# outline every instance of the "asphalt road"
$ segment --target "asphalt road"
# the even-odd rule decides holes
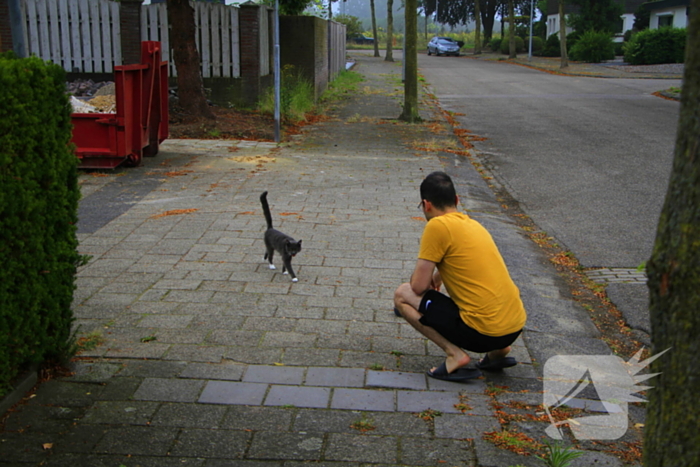
[[[463,128],[488,139],[475,145],[496,177],[542,229],[575,254],[584,267],[611,267],[634,268],[650,256],[671,168],[679,108],[679,103],[652,96],[652,92],[680,85],[680,80],[626,79],[607,79],[553,75],[519,66],[464,58],[438,57],[419,54],[419,68],[444,109],[461,114],[456,117]]]

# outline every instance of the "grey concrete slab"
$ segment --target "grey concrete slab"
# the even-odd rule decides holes
[[[150,424],[153,426],[164,426],[188,428],[200,428],[212,430],[220,427],[227,410],[225,406],[217,406],[198,404],[168,403],[164,403],[159,406],[155,414],[151,417]]]
[[[301,384],[304,378],[305,368],[301,367],[271,366],[265,365],[249,365],[243,377],[243,382],[260,383],[291,384]]]
[[[365,379],[365,370],[357,368],[342,368],[320,367],[309,367],[306,373],[305,384],[311,386],[318,386],[353,387],[363,387]]]
[[[463,465],[468,466],[475,465],[475,457],[468,442],[449,439],[440,439],[408,438],[401,439],[401,463],[411,465]]]
[[[251,433],[237,431],[202,429],[184,429],[179,435],[172,449],[172,455],[193,457],[208,458],[239,459],[243,457],[248,443],[251,437]]]
[[[163,427],[121,427],[108,429],[94,450],[99,453],[141,455],[164,456],[168,453],[174,444],[178,433],[178,429]]]
[[[330,388],[302,386],[271,385],[264,402],[265,406],[291,406],[309,408],[327,408],[331,392]]]
[[[170,379],[164,378],[145,378],[133,396],[135,400],[145,400],[165,402],[196,402],[206,382],[202,380]]]
[[[217,380],[240,381],[246,368],[245,365],[240,365],[228,362],[218,363],[208,363],[192,362],[187,365],[184,370],[180,373],[179,377],[196,379]]]
[[[268,388],[267,384],[237,382],[213,381],[209,381],[204,388],[198,400],[201,403],[239,405],[260,405],[264,398]]]
[[[443,413],[460,413],[460,410],[454,406],[460,403],[460,399],[457,393],[446,392],[405,391],[401,390],[397,392],[397,410],[404,412],[414,412],[416,413],[431,409],[439,411]]]
[[[425,390],[427,387],[425,374],[410,373],[395,371],[383,371],[367,370],[366,386],[371,387],[377,387],[397,389],[402,389]]]
[[[395,395],[394,391],[388,391],[346,388],[338,388],[334,390],[330,408],[339,409],[379,411],[395,411]]]
[[[260,432],[287,432],[291,431],[292,421],[296,409],[275,407],[266,407],[236,405],[227,407],[226,415],[222,423],[222,428],[229,429]]]

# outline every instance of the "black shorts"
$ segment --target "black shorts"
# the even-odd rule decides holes
[[[467,325],[461,318],[458,307],[451,298],[435,290],[429,290],[423,297],[418,310],[421,315],[420,321],[423,325],[431,327],[452,343],[466,350],[479,353],[484,353],[510,346],[520,334],[522,330],[503,336],[494,337],[482,334]]]

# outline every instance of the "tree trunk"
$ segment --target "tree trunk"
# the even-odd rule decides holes
[[[560,54],[561,58],[560,67],[561,69],[569,67],[568,61],[568,57],[566,39],[566,21],[564,11],[564,0],[559,0],[558,5],[559,9],[560,31],[559,30],[560,38]]]
[[[652,255],[647,267],[653,349],[654,354],[670,348],[669,352],[652,364],[651,373],[660,373],[651,383],[646,419],[644,446],[644,467],[684,467],[697,465],[700,454],[700,432],[697,428],[697,416],[700,411],[700,362],[698,358],[700,329],[700,0],[692,0],[687,35],[685,68],[681,98],[679,123],[676,139],[673,167]]]
[[[387,46],[386,50],[385,61],[393,62],[393,53],[392,49],[393,45],[393,0],[387,0]]]
[[[403,58],[405,67],[404,94],[404,104],[402,113],[398,119],[411,123],[416,123],[421,121],[418,110],[417,41],[417,0],[405,0],[405,21],[404,48],[405,54]]]
[[[484,43],[487,44],[491,41],[493,33],[494,20],[495,16],[495,9],[492,10],[493,7],[487,2],[486,8],[481,10],[481,15],[482,23],[484,34]]]
[[[185,112],[194,117],[215,118],[206,100],[202,78],[199,52],[196,48],[194,10],[190,5],[188,0],[168,0],[167,5],[167,12],[170,25],[170,41],[174,54],[174,59],[177,72],[177,80],[179,104]]]
[[[370,0],[370,1],[372,28],[374,40],[374,57],[380,57],[379,49],[379,45],[377,33],[376,19],[375,10],[375,5],[374,0]]]
[[[517,56],[516,50],[515,35],[515,13],[514,0],[508,0],[509,16],[509,59],[515,59]]]
[[[480,0],[475,0],[475,13],[474,13],[476,25],[475,30],[475,44],[473,54],[477,55],[482,53],[481,32],[481,19],[480,4]]]

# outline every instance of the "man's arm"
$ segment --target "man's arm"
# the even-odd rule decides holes
[[[422,259],[418,259],[413,273],[411,277],[410,284],[411,288],[415,294],[421,296],[433,287],[433,273],[437,263]]]

